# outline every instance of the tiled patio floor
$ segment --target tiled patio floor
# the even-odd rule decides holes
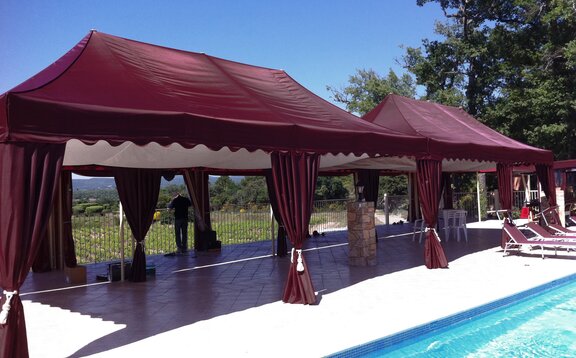
[[[156,265],[156,276],[143,283],[121,282],[98,282],[95,276],[106,273],[105,265],[89,265],[88,270],[88,285],[73,288],[66,284],[62,272],[30,274],[21,290],[24,301],[31,357],[131,356],[138,351],[144,357],[157,355],[165,344],[165,353],[187,352],[185,356],[221,356],[222,352],[236,353],[240,356],[266,356],[266,338],[275,329],[281,346],[293,332],[284,332],[291,327],[274,320],[286,314],[288,322],[292,315],[302,321],[297,326],[316,324],[305,320],[309,312],[310,319],[321,320],[326,327],[335,326],[328,320],[336,318],[341,330],[350,329],[347,316],[326,318],[323,311],[332,312],[332,304],[344,308],[346,304],[336,303],[332,297],[349,296],[359,283],[375,283],[374,278],[390,280],[415,271],[418,277],[433,275],[425,280],[455,280],[446,275],[457,274],[489,280],[495,271],[491,269],[475,274],[458,267],[460,259],[492,250],[488,255],[493,262],[520,265],[562,265],[562,269],[553,268],[556,275],[571,273],[571,266],[547,262],[573,261],[573,256],[561,256],[569,260],[539,260],[537,255],[519,255],[514,258],[503,258],[496,248],[500,240],[500,230],[468,228],[469,242],[444,241],[443,246],[451,266],[449,270],[426,270],[423,266],[423,245],[412,241],[412,230],[409,224],[378,227],[378,265],[370,267],[349,267],[347,257],[348,253],[346,232],[333,232],[307,241],[305,255],[319,302],[316,306],[289,305],[280,303],[290,259],[271,256],[271,242],[224,247],[220,252],[204,252],[172,257],[148,256],[147,263]],[[313,332],[319,336],[309,341],[323,345],[301,356],[315,357],[340,350],[362,341],[362,330],[370,328],[364,335],[366,340],[392,333],[398,325],[381,326],[374,332],[370,322],[368,327],[356,327],[360,335],[352,335],[349,342],[333,337],[333,342],[320,337],[331,332]],[[416,289],[423,301],[425,289],[423,284],[411,287],[405,296],[414,299]],[[276,317],[266,315],[270,307],[280,307],[283,312]],[[355,309],[362,310],[365,301],[358,296]],[[437,312],[441,314],[460,307],[448,305]],[[229,331],[237,322],[243,322],[237,334]],[[413,321],[408,310],[403,323],[411,326]],[[399,285],[396,292],[388,295],[403,300]],[[203,326],[203,333],[186,332]],[[278,352],[268,352],[273,356],[286,356]],[[354,315],[361,318],[365,313],[358,311]],[[404,307],[399,301],[398,310]],[[211,334],[206,339],[202,334]],[[501,292],[494,292],[496,298]]]

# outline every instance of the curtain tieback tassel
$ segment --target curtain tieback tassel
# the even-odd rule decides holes
[[[302,255],[302,249],[297,249],[299,250],[296,250],[298,254],[297,264],[297,268],[296,266],[298,272],[304,272],[304,267]]]
[[[8,315],[11,307],[11,301],[12,297],[18,293],[17,291],[7,291],[5,290],[3,291],[6,297],[6,302],[2,305],[2,309],[0,313],[0,325],[5,325],[7,322]]]
[[[430,231],[432,231],[435,237],[438,241],[439,242],[441,242],[440,238],[435,228],[426,227],[425,232],[426,233]]]
[[[292,248],[291,251],[290,259],[292,264],[294,263],[293,259],[294,255],[294,250],[298,254],[297,263],[297,264],[296,268],[298,272],[304,272],[305,268],[304,267],[302,255],[302,249],[298,249]]]

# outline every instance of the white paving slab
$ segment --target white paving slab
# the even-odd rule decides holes
[[[137,342],[94,355],[94,357],[150,357],[182,352],[189,356],[210,357],[319,357],[361,344],[540,285],[576,272],[576,255],[571,253],[565,258],[547,258],[543,260],[536,256],[503,256],[498,247],[464,256],[451,262],[449,269],[429,270],[422,266],[374,278],[323,296],[319,305],[311,306],[292,305],[278,302],[210,319],[159,334]],[[30,346],[33,357],[64,356],[94,337],[123,328],[110,322],[81,317],[25,302]],[[72,324],[59,324],[47,327],[45,321],[54,322],[65,318]],[[47,328],[52,330],[54,337],[73,337],[67,340],[45,337]],[[180,342],[202,342],[202,345],[190,344],[181,347]]]

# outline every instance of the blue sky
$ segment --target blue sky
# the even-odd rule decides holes
[[[0,93],[7,91],[49,65],[75,45],[92,29],[118,36],[159,45],[207,54],[249,64],[285,70],[296,80],[321,97],[330,100],[326,85],[341,87],[346,85],[349,77],[359,69],[373,69],[384,76],[391,68],[399,74],[403,71],[395,62],[405,53],[401,45],[419,47],[423,38],[433,38],[434,21],[445,19],[437,3],[418,7],[415,0],[302,0],[279,1],[271,0],[167,0],[163,1],[135,0],[1,0],[0,7]]]

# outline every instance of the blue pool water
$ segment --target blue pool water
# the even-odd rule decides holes
[[[501,357],[576,357],[576,276],[569,277],[492,303],[487,305],[392,336],[335,354],[330,357]]]

